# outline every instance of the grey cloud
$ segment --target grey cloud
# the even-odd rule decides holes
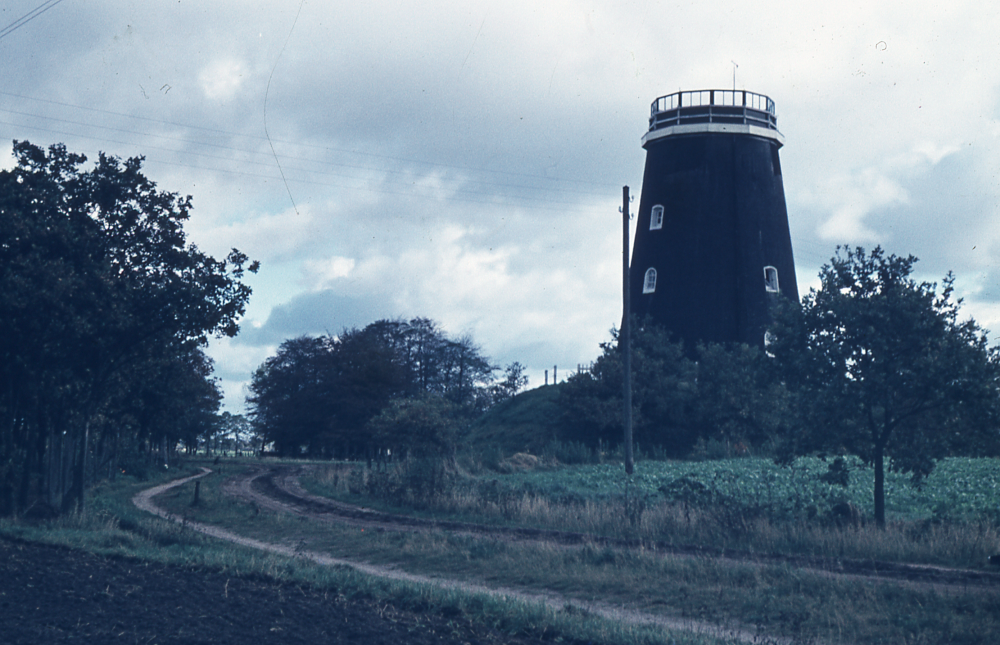
[[[250,346],[276,346],[285,340],[303,335],[336,334],[345,328],[362,327],[378,319],[396,317],[396,313],[389,306],[374,299],[366,299],[343,296],[330,289],[298,295],[287,303],[274,307],[265,323],[257,328],[244,326],[234,342]]]

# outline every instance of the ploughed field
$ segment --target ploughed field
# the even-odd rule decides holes
[[[65,642],[80,643],[158,644],[169,643],[228,645],[297,644],[382,644],[467,643],[472,645],[522,642],[517,639],[432,612],[401,611],[366,599],[350,599],[306,587],[257,577],[237,577],[214,571],[95,555],[78,550],[0,539],[0,641],[6,645],[34,645]]]

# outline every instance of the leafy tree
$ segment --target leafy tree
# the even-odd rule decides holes
[[[211,455],[216,452],[223,456],[231,452],[235,457],[244,453],[252,454],[261,447],[261,438],[255,433],[253,425],[246,416],[225,411],[220,414],[213,415],[212,422],[192,439],[186,437],[182,440],[188,452],[195,452],[199,447],[203,446],[207,455]]]
[[[496,404],[511,399],[528,385],[529,377],[524,374],[525,366],[516,361],[506,366],[504,373],[503,378],[490,387],[491,404]]]
[[[786,425],[789,411],[789,394],[768,356],[760,348],[743,344],[725,345],[714,343],[698,346],[697,389],[694,413],[701,437],[718,439],[731,444],[742,444],[747,447],[764,445]]]
[[[369,430],[378,446],[391,450],[395,455],[407,452],[418,457],[441,456],[454,456],[460,420],[458,408],[443,396],[431,393],[411,398],[395,399],[368,423]]]
[[[488,395],[490,386],[494,380],[493,374],[497,367],[491,364],[488,358],[482,355],[481,350],[467,334],[455,340],[447,340],[440,348],[441,386],[440,393],[455,405],[469,414],[482,412],[493,403]]]
[[[879,246],[870,253],[838,247],[838,254],[820,270],[821,286],[804,297],[802,305],[780,308],[770,332],[769,352],[776,358],[789,388],[795,393],[801,426],[787,437],[787,455],[816,451],[853,453],[874,466],[874,500],[876,524],[885,524],[884,460],[888,457],[891,469],[912,473],[916,480],[930,473],[936,460],[951,454],[996,452],[1000,364],[997,349],[988,346],[986,335],[973,320],[959,320],[959,301],[953,300],[953,276],[948,274],[939,293],[936,285],[914,280],[911,275],[916,258],[887,255]]]
[[[386,326],[376,324],[362,329],[345,330],[331,345],[331,353],[328,364],[332,372],[329,381],[329,387],[324,394],[330,415],[317,438],[326,446],[346,446],[349,454],[372,450],[374,445],[365,425],[395,398],[413,396],[415,389],[411,374],[405,363],[405,355],[394,334],[386,335]]]
[[[339,336],[303,337],[287,341],[254,374],[249,401],[252,418],[258,429],[284,454],[292,454],[304,445],[311,454],[324,454],[343,446],[343,454],[355,455],[380,448],[368,424],[394,400],[434,396],[445,398],[460,414],[469,415],[487,406],[494,368],[468,336],[450,340],[429,318],[415,318],[411,320],[380,320],[361,329],[344,329]]]
[[[675,457],[686,456],[699,439],[718,439],[732,444],[763,445],[785,424],[788,410],[788,394],[767,356],[760,349],[742,344],[729,346],[717,344],[698,345],[696,362],[687,358],[680,343],[673,342],[665,328],[648,320],[633,320],[633,436],[640,446],[659,446]],[[601,345],[603,352],[588,371],[572,375],[561,390],[559,403],[564,411],[565,439],[595,445],[599,440],[614,445],[622,440],[622,364],[616,329],[612,331],[612,342]]]
[[[692,422],[692,407],[696,393],[696,377],[695,364],[684,356],[681,344],[673,342],[664,328],[649,321],[636,321],[632,325],[633,438],[637,444],[664,447],[670,454],[681,456],[689,451],[697,439],[696,429]],[[612,329],[612,342],[601,344],[603,352],[589,370],[576,373],[568,378],[560,393],[560,403],[566,419],[567,439],[594,445],[599,441],[617,445],[622,439],[623,400],[622,396],[623,370],[617,330]]]
[[[267,359],[253,374],[250,386],[251,394],[247,400],[251,408],[251,417],[266,442],[273,443],[277,452],[283,455],[293,454],[300,446],[309,445],[310,441],[332,416],[331,403],[329,396],[331,373],[328,366],[333,339],[326,337],[303,337],[283,341],[276,355]]]
[[[49,505],[66,508],[83,503],[85,486],[94,473],[94,445],[113,445],[106,433],[121,420],[135,419],[135,406],[125,403],[138,375],[168,378],[169,369],[157,369],[188,356],[211,335],[235,335],[251,289],[241,282],[245,270],[257,271],[257,264],[235,249],[225,260],[216,260],[186,242],[183,225],[189,216],[192,200],[159,190],[141,173],[142,158],[122,160],[102,154],[91,170],[81,169],[87,159],[55,144],[46,151],[27,142],[14,142],[15,168],[0,172],[0,355],[0,515],[23,511],[32,500],[46,499]],[[135,436],[130,443],[148,442],[150,437]],[[149,386],[165,388],[164,381]]]
[[[149,353],[139,369],[128,374],[129,381],[124,387],[114,388],[118,398],[110,408],[119,412],[107,416],[114,422],[101,433],[101,437],[110,437],[130,426],[135,434],[146,438],[154,445],[163,445],[164,439],[169,447],[181,442],[191,449],[196,447],[200,436],[210,434],[217,425],[218,413],[222,398],[216,379],[212,376],[213,364],[200,347],[192,346],[186,353],[167,347],[161,357]]]

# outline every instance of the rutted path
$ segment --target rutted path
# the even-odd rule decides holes
[[[975,586],[1000,593],[1000,574],[983,571],[879,561],[757,554],[730,550],[723,554],[709,549],[595,536],[577,532],[513,527],[501,527],[443,520],[434,520],[381,512],[313,495],[302,488],[298,480],[306,470],[301,466],[261,467],[230,481],[226,493],[277,511],[292,513],[309,518],[349,523],[388,530],[442,530],[470,535],[571,545],[592,544],[622,548],[652,549],[666,556],[712,557],[741,563],[768,564],[785,564],[817,573],[872,580],[883,580],[946,592],[950,589],[963,591]]]
[[[202,473],[152,488],[137,494],[133,500],[138,508],[207,535],[257,549],[290,557],[302,557],[319,564],[348,566],[366,574],[385,578],[545,604],[556,611],[571,607],[620,622],[649,625],[747,642],[792,643],[791,639],[766,636],[748,626],[720,625],[701,621],[663,616],[599,603],[570,598],[554,592],[545,593],[485,585],[467,580],[411,574],[390,567],[334,557],[324,553],[249,538],[218,527],[191,521],[165,511],[152,501],[157,494],[211,473],[204,467]],[[638,544],[625,540],[603,538],[565,531],[496,527],[457,522],[424,519],[380,512],[313,495],[303,489],[297,479],[303,472],[300,467],[258,467],[223,484],[225,494],[276,512],[293,514],[315,521],[343,523],[378,529],[407,531],[436,530],[494,538],[546,542],[569,546],[587,543],[629,547]],[[970,587],[990,592],[1000,592],[1000,574],[921,565],[797,557],[768,557],[750,554],[715,554],[699,549],[679,549],[666,545],[652,545],[666,557],[719,557],[742,563],[770,564],[783,563],[820,574],[882,581],[943,591],[968,591]]]
[[[475,594],[482,594],[544,604],[557,612],[570,608],[628,624],[657,626],[670,630],[702,634],[745,643],[768,643],[792,645],[791,639],[763,635],[752,629],[721,625],[700,621],[656,615],[606,604],[570,598],[554,592],[545,593],[531,592],[505,587],[491,587],[459,579],[432,577],[408,573],[389,567],[333,557],[323,553],[295,548],[242,536],[222,528],[190,520],[167,511],[154,503],[153,497],[211,473],[211,469],[202,468],[202,473],[172,481],[140,492],[133,497],[133,503],[140,509],[167,520],[182,524],[188,529],[244,546],[289,557],[301,557],[325,566],[347,566],[365,574],[395,580],[428,585]],[[257,472],[230,483],[229,492],[242,498],[251,500],[263,507],[275,510],[289,512],[288,504],[257,493],[252,483],[265,472]]]

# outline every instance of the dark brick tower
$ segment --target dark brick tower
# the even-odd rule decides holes
[[[659,98],[652,103],[649,130],[641,140],[647,154],[630,269],[632,314],[647,315],[667,327],[691,354],[697,342],[741,342],[762,346],[771,304],[780,296],[798,300],[798,295],[779,157],[784,138],[777,129],[774,102],[766,96],[745,91],[703,90],[680,92]]]

